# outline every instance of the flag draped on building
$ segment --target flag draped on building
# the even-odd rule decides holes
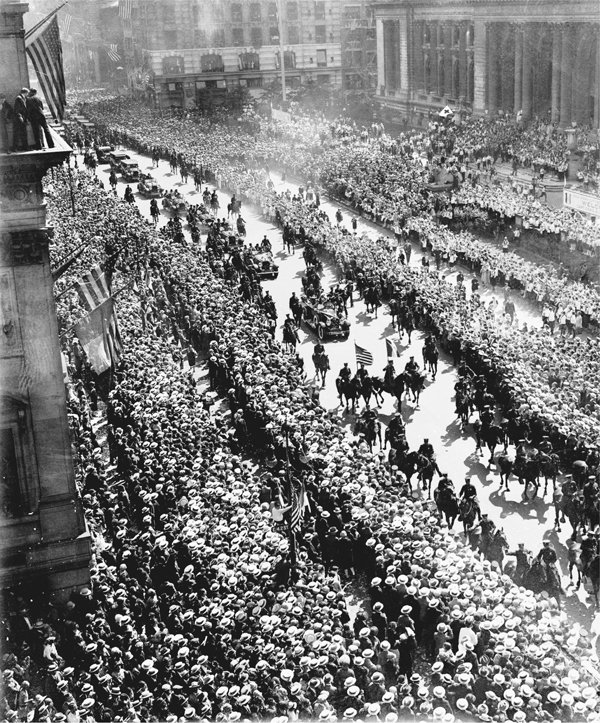
[[[83,275],[77,289],[82,305],[90,312],[86,318],[74,327],[76,333],[87,355],[91,365],[96,373],[100,374],[118,362],[122,351],[122,345],[114,303],[114,299],[110,296],[110,286],[105,274],[99,264]]]
[[[126,20],[131,18],[132,12],[132,4],[133,0],[119,0],[119,15],[122,19]]]
[[[117,51],[118,51],[118,47],[117,44],[110,44],[110,48],[107,48],[107,53],[110,59],[115,62],[120,62],[121,58]]]
[[[55,13],[48,22],[44,23],[28,36],[25,39],[27,53],[33,65],[49,109],[55,119],[59,121],[63,120],[66,97],[66,90],[63,67],[63,54],[57,17]]]
[[[122,349],[121,339],[114,307],[114,302],[113,298],[108,298],[96,308],[82,321],[75,325],[75,331],[94,371],[99,375],[118,362]]]
[[[368,366],[373,364],[373,357],[371,353],[367,350],[361,347],[355,343],[355,352],[356,360],[357,364],[363,364]]]
[[[81,279],[78,283],[78,292],[82,305],[90,312],[110,297],[110,289],[108,281],[105,274],[98,264],[87,272],[83,274]]]

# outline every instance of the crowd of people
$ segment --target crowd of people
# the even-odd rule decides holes
[[[2,716],[8,720],[55,721],[116,721],[357,720],[392,723],[397,720],[599,721],[598,685],[588,664],[594,653],[588,632],[568,620],[548,595],[535,595],[486,562],[441,522],[434,505],[399,496],[392,471],[360,441],[353,440],[307,392],[301,363],[274,340],[263,296],[245,300],[235,283],[214,274],[206,252],[185,242],[176,222],[156,232],[132,205],[111,195],[88,170],[75,171],[76,215],[69,208],[69,174],[59,169],[46,187],[51,221],[55,227],[54,261],[84,249],[57,285],[57,310],[69,364],[68,401],[80,489],[94,545],[90,587],[73,594],[64,611],[15,593],[8,602],[11,615],[4,623]],[[511,403],[525,418],[540,417],[567,437],[597,441],[596,411],[580,407],[579,380],[591,387],[600,370],[590,349],[598,342],[553,334],[549,326],[528,334],[429,269],[401,266],[391,245],[338,230],[314,204],[275,193],[264,169],[248,160],[273,162],[279,128],[259,152],[229,129],[195,125],[188,139],[185,119],[164,118],[159,138],[150,120],[131,111],[117,119],[113,138],[178,154],[185,144],[190,165],[247,201],[273,209],[274,219],[306,234],[345,271],[352,269],[386,287],[389,281],[413,292],[415,309],[423,324],[460,341],[465,356],[474,353],[505,380]],[[85,313],[71,287],[83,272],[99,262],[109,271],[117,301],[124,350],[108,388],[95,378],[71,328]],[[369,600],[364,613],[351,614],[341,577],[357,573],[367,575]],[[229,415],[209,404],[214,399],[198,386],[194,367],[199,356],[207,357],[212,388],[228,401]],[[435,254],[440,228],[416,213],[409,229]],[[283,514],[301,490],[306,501],[296,531],[296,561]],[[461,236],[459,252],[477,264],[476,240]],[[95,419],[106,413],[109,434],[101,439]]]

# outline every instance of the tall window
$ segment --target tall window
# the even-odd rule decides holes
[[[299,28],[296,26],[288,26],[287,30],[288,34],[288,43],[293,45],[300,43],[299,34]]]
[[[316,55],[317,67],[327,67],[327,53],[326,49],[316,50]]]
[[[286,7],[287,20],[293,21],[298,19],[298,2],[287,2]]]
[[[21,516],[22,512],[21,506],[19,477],[13,428],[9,427],[0,429],[0,517],[4,519],[10,519]]]
[[[315,43],[327,43],[326,25],[320,25],[315,27]]]
[[[254,48],[258,48],[262,46],[263,42],[262,27],[251,27],[251,43]]]
[[[318,0],[315,4],[315,19],[325,19],[325,15],[326,3],[322,0]]]
[[[296,65],[296,61],[295,52],[291,51],[284,51],[284,55],[285,69],[295,69]],[[276,54],[276,63],[278,70],[280,67],[280,54],[278,51]]]
[[[261,14],[261,4],[254,2],[250,4],[250,18],[251,22],[260,22],[262,17]]]
[[[273,45],[279,43],[279,28],[276,26],[271,26],[269,29],[269,44]]]
[[[164,38],[165,48],[169,50],[177,49],[178,46],[177,41],[177,30],[164,30]]]
[[[233,45],[237,47],[244,45],[244,33],[243,28],[232,28],[232,37]]]
[[[268,8],[268,18],[270,22],[277,22],[278,17],[277,8],[277,3],[273,2],[270,2]]]
[[[242,5],[239,3],[233,3],[231,6],[231,16],[232,22],[237,23],[243,22]]]

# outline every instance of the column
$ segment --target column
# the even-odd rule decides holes
[[[573,72],[572,85],[572,101],[571,120],[583,124],[589,122],[589,114],[587,98],[590,69],[587,64],[584,56],[586,55],[589,49],[590,38],[587,34],[585,26],[581,23],[577,23],[573,29],[573,67],[577,71]]]
[[[595,72],[595,77],[593,85],[595,94],[594,101],[594,128],[599,129],[600,127],[600,39],[598,33],[598,26],[597,24],[593,26],[596,39]]]
[[[569,24],[565,24],[562,29],[561,48],[560,105],[560,112],[559,121],[562,126],[569,124],[571,120],[571,103],[572,99],[571,76],[572,49],[571,40],[571,28]]]
[[[398,75],[397,80],[397,88],[408,90],[409,85],[408,70],[408,25],[406,17],[402,17],[396,22],[397,34]]]
[[[501,28],[501,41],[499,51],[501,82],[500,98],[499,105],[504,111],[508,111],[513,107],[514,89],[514,26],[508,23],[502,23]]]
[[[515,29],[515,57],[514,80],[514,101],[513,110],[516,115],[522,108],[522,73],[523,51],[523,31],[521,26],[517,25]]]
[[[560,90],[561,68],[561,26],[555,25],[552,32],[552,69],[551,92],[551,117],[552,123],[558,123],[560,115]]]
[[[430,26],[430,57],[429,55],[431,71],[431,86],[430,90],[433,95],[438,95],[438,30],[439,23],[431,23]]]
[[[460,27],[459,50],[458,58],[459,62],[459,85],[458,92],[459,98],[466,98],[467,94],[467,76],[468,68],[467,45],[467,25],[465,22],[461,22]]]
[[[480,115],[484,113],[486,106],[485,98],[487,67],[487,40],[486,23],[481,20],[474,20],[474,47],[473,51],[474,73],[474,89],[473,110]]]
[[[415,28],[414,45],[414,71],[415,75],[414,80],[414,86],[415,90],[419,90],[423,89],[425,84],[424,79],[424,53],[423,48],[424,42],[423,21],[418,21]]]
[[[454,27],[453,23],[450,21],[444,24],[443,33],[444,31],[444,95],[447,97],[452,97],[453,73],[453,31]]]
[[[531,54],[532,34],[530,26],[527,23],[523,28],[523,41],[522,64],[522,103],[521,107],[523,120],[530,119],[532,111],[532,87],[531,76],[532,63]]]
[[[496,23],[490,23],[488,27],[488,38],[487,49],[488,53],[487,74],[487,86],[488,90],[487,105],[490,115],[495,115],[498,108],[497,100],[498,96],[498,57],[497,59],[498,48],[497,37],[498,29]]]
[[[378,17],[376,19],[376,34],[377,56],[378,60],[377,67],[377,78],[378,94],[384,94],[381,90],[385,88],[385,66],[384,33],[384,22],[382,18]]]

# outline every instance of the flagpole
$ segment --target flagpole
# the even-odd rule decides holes
[[[286,460],[286,477],[287,489],[290,503],[293,509],[293,496],[294,492],[292,488],[292,484],[289,459],[289,434],[290,428],[287,420],[282,426],[285,438]],[[295,533],[292,526],[292,515],[290,509],[290,514],[288,514],[288,530],[290,546],[290,563],[293,575],[295,573],[297,565],[297,557]]]
[[[24,39],[26,40],[38,29],[42,26],[56,14],[64,5],[68,4],[68,0],[64,0],[57,8],[52,11],[42,20],[35,25],[35,26],[25,33]]]

